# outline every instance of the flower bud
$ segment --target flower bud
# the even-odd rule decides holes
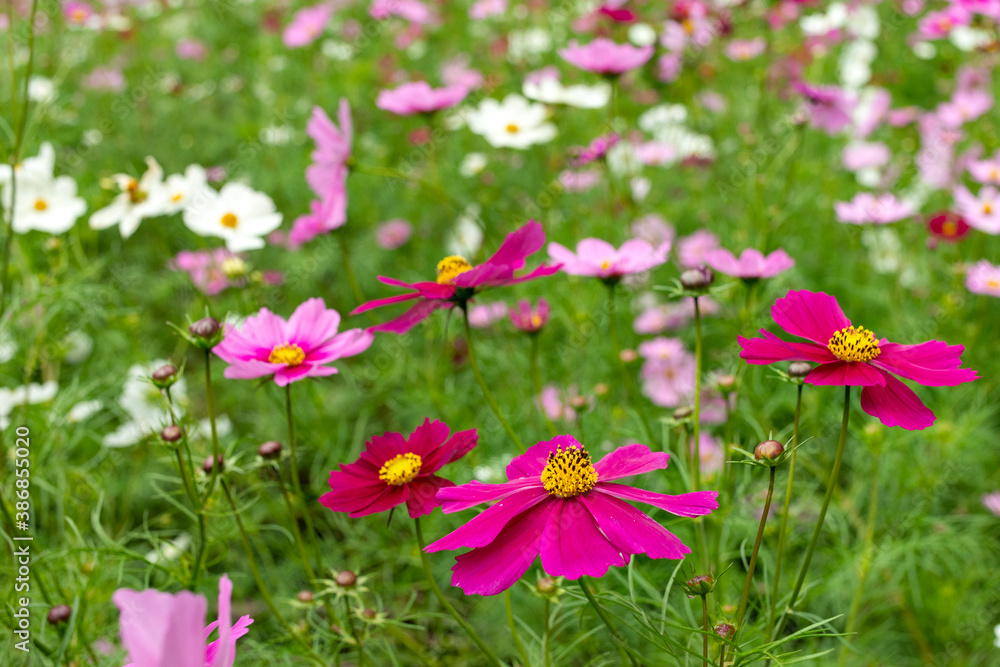
[[[338,585],[344,588],[352,588],[357,582],[357,577],[355,573],[349,570],[343,570],[336,574],[335,580]]]
[[[558,587],[556,581],[553,577],[543,576],[538,578],[536,585],[536,592],[545,595],[555,593]]]
[[[593,393],[598,396],[604,396],[609,392],[610,388],[607,383],[599,383],[594,386]]]
[[[693,414],[693,409],[689,406],[683,406],[675,409],[672,415],[673,419],[680,421],[690,418]]]
[[[573,396],[569,402],[573,409],[579,411],[584,410],[587,406],[587,398],[583,396]]]
[[[767,440],[757,445],[754,451],[754,457],[758,460],[766,459],[769,461],[773,461],[780,457],[784,450],[782,443],[774,440]]]
[[[720,392],[725,393],[731,393],[736,387],[737,380],[735,376],[730,374],[717,377],[717,387]]]
[[[724,639],[732,637],[736,630],[735,626],[729,623],[722,622],[716,625],[714,628],[715,633],[720,637]]]
[[[193,343],[203,349],[210,349],[220,342],[224,332],[223,328],[217,320],[211,317],[205,317],[193,323],[189,326],[189,332],[193,338]]]
[[[688,290],[706,290],[714,281],[714,274],[711,269],[703,267],[684,271],[679,277],[682,287]]]
[[[171,443],[176,442],[183,437],[183,430],[178,425],[169,425],[161,431],[161,439],[165,442]]]
[[[620,360],[624,363],[631,363],[637,360],[639,355],[635,350],[631,349],[622,349],[619,354]]]
[[[258,454],[265,459],[275,459],[280,457],[282,449],[282,444],[277,441],[268,441],[261,444],[258,449]]]
[[[811,372],[813,365],[808,362],[801,361],[797,361],[790,364],[788,368],[788,376],[795,378],[803,378]]]
[[[203,471],[207,474],[210,474],[212,472],[214,465],[213,466],[214,461],[213,456],[209,455],[204,461],[202,467]],[[224,467],[224,462],[223,455],[219,454],[217,458],[220,472]]]
[[[304,603],[311,603],[314,599],[314,595],[312,591],[306,590],[302,590],[296,596],[298,601]]]
[[[684,587],[687,594],[691,597],[702,596],[706,596],[714,590],[715,583],[712,575],[698,575],[685,582]]]
[[[367,620],[375,620],[377,617],[377,612],[373,609],[369,608],[365,608],[361,613],[362,617]]]
[[[52,607],[48,612],[47,617],[48,623],[54,625],[60,624],[68,621],[72,614],[72,608],[69,606],[64,604]]]
[[[163,389],[170,387],[178,380],[178,370],[173,364],[167,364],[160,367],[153,372],[151,376],[152,383],[158,388]]]

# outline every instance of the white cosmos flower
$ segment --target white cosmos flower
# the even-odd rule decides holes
[[[544,105],[528,102],[522,95],[510,94],[501,102],[491,99],[484,99],[476,110],[469,112],[467,119],[468,126],[471,131],[482,136],[494,147],[508,147],[518,149],[523,149],[535,144],[550,142],[557,134],[556,126],[546,121],[547,110]]]
[[[475,256],[482,244],[484,236],[479,220],[481,210],[478,204],[473,203],[468,205],[463,213],[458,219],[455,226],[448,236],[446,243],[446,247],[449,253],[469,258]]]
[[[201,236],[217,236],[224,239],[228,250],[238,252],[264,247],[265,243],[263,237],[281,226],[282,218],[270,197],[243,184],[234,182],[227,184],[217,193],[207,186],[197,195],[198,199],[184,211],[184,221],[188,228]]]
[[[50,142],[45,142],[40,147],[38,156],[27,158],[13,168],[18,184],[35,181],[44,182],[51,181],[54,176],[55,152]],[[7,188],[11,180],[12,168],[7,164],[0,164],[0,187]]]
[[[51,401],[55,396],[58,390],[58,384],[54,381],[49,381],[41,384],[33,383],[12,389],[0,387],[0,430],[6,429],[10,424],[10,416],[16,407],[27,404],[31,405]]]
[[[459,168],[459,173],[465,177],[471,177],[479,174],[484,170],[488,163],[487,157],[484,153],[476,152],[471,152],[464,157]]]
[[[559,104],[579,108],[601,108],[607,105],[611,95],[611,85],[605,82],[590,86],[580,84],[567,86],[563,86],[557,78],[549,77],[544,77],[537,81],[525,81],[522,90],[526,98],[549,104]]]
[[[150,381],[150,375],[158,368],[166,364],[165,360],[158,360],[148,364],[135,364],[129,369],[122,393],[117,402],[129,417],[117,430],[105,436],[102,443],[106,446],[116,448],[129,446],[138,442],[151,433],[161,429],[172,421],[164,399],[160,391]],[[181,378],[171,388],[171,393],[177,413],[183,413],[183,407],[187,399],[185,379]]]
[[[29,79],[27,91],[28,97],[33,102],[44,103],[54,101],[56,94],[55,84],[49,79],[42,76],[34,75]]]
[[[194,195],[206,189],[207,185],[207,178],[205,169],[199,165],[193,164],[188,166],[183,174],[173,174],[167,177],[163,185],[164,202],[163,207],[165,214],[171,214],[184,210],[191,202]]]
[[[103,401],[94,399],[80,402],[72,406],[66,415],[67,420],[72,423],[76,423],[82,421],[95,414],[103,408]]]
[[[86,211],[86,202],[77,195],[77,186],[72,177],[64,175],[48,180],[28,179],[24,181],[17,180],[12,225],[14,233],[24,233],[35,230],[53,234],[60,234],[69,230]],[[11,204],[11,187],[6,187],[3,194],[3,207],[9,211]]]
[[[121,191],[109,205],[91,215],[89,226],[94,229],[105,229],[118,224],[122,238],[128,238],[137,230],[143,219],[165,214],[165,199],[163,187],[163,170],[153,157],[146,157],[147,169],[141,178],[137,179],[126,174],[116,174],[112,178]]]

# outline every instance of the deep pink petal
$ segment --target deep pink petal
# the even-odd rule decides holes
[[[453,571],[452,585],[460,588],[467,594],[495,595],[511,587],[527,570],[538,555],[543,529],[556,503],[550,499],[521,514],[508,523],[492,543],[458,556]]]
[[[620,499],[650,504],[678,516],[693,517],[706,515],[718,508],[717,491],[703,491],[674,495],[659,494],[617,483],[604,483],[599,480],[594,489]]]
[[[651,558],[681,559],[692,550],[682,543],[680,539],[647,515],[625,502],[598,491],[580,495],[580,500],[585,504],[597,521],[599,527],[614,545],[626,554],[644,553]]]
[[[407,439],[397,432],[387,432],[383,434],[374,436],[365,443],[365,449],[359,458],[372,463],[376,469],[380,468],[384,463],[401,454],[405,454],[410,451]]]
[[[543,247],[545,240],[545,235],[542,225],[532,220],[508,235],[493,256],[488,259],[484,264],[501,265],[510,265],[515,271],[524,267],[526,257],[536,252]]]
[[[553,275],[559,272],[562,266],[558,264],[553,266],[543,264],[531,271],[525,274],[508,278],[496,283],[486,283],[487,286],[494,285],[509,285],[518,284],[542,277]]]
[[[881,354],[869,363],[877,367],[926,386],[953,386],[978,379],[978,374],[972,369],[961,369],[961,355],[965,348],[960,345],[949,345],[942,341],[931,340],[923,343],[912,345],[885,342],[880,345]]]
[[[424,422],[417,427],[407,438],[408,451],[420,455],[425,461],[447,440],[450,430],[446,424],[438,420],[431,421],[428,417]],[[422,471],[426,473],[434,472],[434,470],[422,466]]]
[[[423,458],[422,473],[434,473],[447,463],[457,460],[463,456],[476,446],[478,437],[475,428],[467,431],[457,433],[445,442],[432,448],[428,448],[426,452],[420,454]],[[446,428],[444,438],[447,438],[447,426]]]
[[[647,446],[640,444],[632,444],[618,448],[605,456],[594,465],[599,481],[608,481],[668,467],[669,454],[662,452],[652,452]]]
[[[414,479],[409,485],[410,495],[406,502],[410,518],[415,518],[429,514],[437,507],[441,505],[441,501],[435,497],[439,489],[454,486],[454,482],[434,475],[423,475]]]
[[[286,342],[299,345],[302,349],[307,351],[336,335],[340,320],[340,314],[335,310],[326,308],[325,302],[320,298],[311,298],[299,305],[289,319],[286,328]]]
[[[528,488],[543,489],[543,485],[538,477],[532,478],[528,477],[501,484],[485,484],[475,481],[456,487],[439,490],[438,499],[443,500],[443,513],[451,513],[464,510],[486,502],[500,500],[521,490]]]
[[[546,522],[540,546],[540,552],[543,569],[551,576],[563,576],[572,580],[585,576],[602,577],[610,566],[622,566],[628,563],[629,557],[624,554],[601,533],[593,516],[578,498],[556,501],[553,509]]]
[[[740,357],[752,365],[765,365],[782,361],[809,361],[821,363],[831,362],[837,359],[826,346],[820,346],[813,343],[796,343],[782,340],[773,334],[762,329],[760,332],[765,338],[745,338],[738,335],[738,342],[741,347]]]
[[[424,549],[429,553],[444,550],[454,550],[465,547],[482,547],[491,543],[511,520],[550,497],[548,493],[540,485],[537,487],[523,488],[507,496],[474,517],[462,526],[428,546]],[[437,500],[441,500],[441,491]]]
[[[864,362],[847,362],[838,360],[833,362],[823,364],[816,367],[805,377],[804,382],[815,385],[838,386],[884,386],[886,374]]]
[[[513,480],[524,477],[530,477],[539,478],[546,464],[549,453],[554,452],[561,446],[564,450],[570,447],[582,448],[581,444],[572,435],[559,435],[551,440],[539,442],[529,448],[525,453],[515,457],[507,467],[506,472],[508,479]]]
[[[450,308],[453,304],[447,301],[435,300],[425,300],[416,304],[400,316],[388,322],[377,325],[369,329],[374,332],[390,332],[400,334],[404,334],[432,314],[435,310],[443,308]]]
[[[351,311],[351,315],[355,315],[377,308],[387,305],[403,302],[421,297],[418,291],[413,293],[400,295],[373,300],[365,303]]]
[[[789,333],[808,339],[825,346],[836,331],[852,325],[832,295],[803,291],[789,291],[785,297],[778,299],[772,307],[772,316],[775,322]]]
[[[861,406],[865,412],[877,418],[887,426],[899,426],[907,430],[922,430],[932,425],[935,420],[935,414],[924,405],[917,395],[908,387],[896,378],[887,375],[885,387],[871,386],[865,387],[861,395]]]

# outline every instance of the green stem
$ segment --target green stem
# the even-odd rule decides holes
[[[758,555],[771,504],[775,480],[776,466],[771,466],[770,470],[768,488],[764,507],[752,552],[738,610],[736,623],[738,632],[740,631],[745,613]]]
[[[550,623],[550,601],[545,597],[543,606],[544,620],[544,640],[543,644],[544,662],[544,667],[551,667],[550,650],[550,636],[551,632]]]
[[[214,492],[215,486],[219,476],[221,467],[218,463],[220,449],[217,431],[214,398],[211,375],[211,349],[204,350],[205,358],[206,407],[210,424],[213,464],[210,478],[205,497],[201,500],[202,508],[206,504]]]
[[[359,634],[354,623],[351,612],[349,599],[346,595],[343,599],[345,616],[349,631],[354,640],[358,655],[358,662],[360,667],[364,667],[366,663],[366,657],[364,651],[362,638]]]
[[[496,667],[503,667],[502,663],[496,657],[479,636],[471,625],[458,613],[445,596],[438,585],[433,575],[429,560],[424,550],[425,544],[422,533],[420,518],[415,518],[415,533],[425,576],[432,591],[445,609],[465,631],[480,650],[488,662]]]
[[[701,597],[703,617],[703,659],[704,667],[709,667],[708,654],[708,650],[709,646],[708,641],[709,637],[708,633],[709,625],[709,620],[707,602],[706,596],[702,595]]]
[[[538,362],[539,340],[539,333],[534,333],[530,335],[531,340],[530,349],[530,366],[534,391],[537,400],[541,401],[542,385],[540,375]],[[540,411],[544,419],[546,426],[552,437],[558,436],[558,431],[555,425],[551,420],[543,407],[541,407]]]
[[[527,450],[504,415],[488,387],[481,373],[477,363],[471,333],[471,328],[469,323],[467,310],[464,306],[462,310],[469,362],[476,380],[480,387],[488,404],[521,455]]]
[[[580,587],[591,606],[612,635],[612,638],[617,646],[625,651],[634,667],[639,667],[640,663],[637,660],[633,650],[629,647],[623,635],[616,629],[607,613],[594,596],[587,585],[584,576],[577,581]]]
[[[803,584],[824,524],[825,518],[838,478],[845,447],[850,413],[850,400],[851,386],[845,386],[844,406],[841,430],[834,462],[828,482],[824,498],[808,548],[789,601],[778,623],[776,635],[780,635],[786,624],[790,613],[793,609]]]
[[[878,477],[881,453],[880,444],[873,454],[873,460],[872,471],[870,475],[871,482],[868,513],[861,566],[844,633],[849,636],[855,632],[865,589],[865,584],[873,561],[874,541],[879,493]],[[841,649],[838,665],[842,666],[846,664],[849,651],[849,644],[844,644]]]
[[[181,447],[177,446],[175,450],[178,468],[186,494],[196,514],[199,534],[199,540],[190,581],[189,588],[193,588],[198,580],[206,546],[206,527],[204,513],[197,494],[190,481],[187,466]]]
[[[696,339],[695,344],[695,383],[693,413],[692,417],[693,445],[692,469],[693,491],[701,490],[700,467],[700,421],[701,399],[701,384],[703,349],[701,318],[699,300],[696,296],[693,297],[695,330]],[[709,557],[705,535],[704,516],[696,519],[703,571],[708,573],[709,567]]]
[[[793,426],[792,450],[789,460],[788,476],[782,510],[780,519],[771,597],[769,608],[767,632],[766,636],[770,637],[773,629],[775,619],[774,617],[780,586],[780,577],[786,537],[788,528],[788,519],[792,495],[796,460],[803,387],[801,382],[797,388],[797,395]]]
[[[510,589],[507,589],[504,593],[506,613],[508,623],[511,633],[512,639],[523,663],[523,667],[531,667],[530,659],[524,646],[520,639],[516,626],[516,621],[513,612]]]

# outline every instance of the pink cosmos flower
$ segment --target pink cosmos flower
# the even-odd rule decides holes
[[[733,40],[728,43],[726,47],[726,54],[728,58],[734,61],[743,61],[752,59],[763,53],[766,47],[766,40],[762,37],[758,37],[748,40]]]
[[[636,318],[633,324],[633,328],[636,333],[642,335],[652,335],[661,333],[667,330],[677,330],[682,328],[694,317],[694,304],[692,299],[686,299],[680,302],[665,304],[655,304],[648,307]],[[699,297],[699,309],[702,317],[719,313],[719,304],[709,296]]]
[[[667,142],[653,140],[641,143],[634,146],[635,157],[643,164],[650,166],[667,166],[674,163],[678,158],[678,152],[674,144]]]
[[[807,291],[790,291],[786,296],[777,300],[772,308],[772,318],[783,330],[810,342],[787,342],[762,329],[763,338],[748,339],[740,336],[741,358],[752,364],[765,365],[781,361],[809,361],[819,364],[805,378],[805,382],[813,385],[862,386],[861,405],[865,412],[877,418],[887,426],[900,426],[908,430],[923,430],[934,422],[935,416],[897,376],[928,386],[953,386],[978,379],[975,371],[960,368],[963,345],[951,346],[944,342],[934,340],[914,345],[899,344],[877,339],[873,333],[861,326],[853,327],[833,296]]]
[[[672,225],[666,220],[657,214],[648,214],[632,222],[630,228],[634,237],[645,240],[649,243],[655,246],[665,243],[672,244],[677,232]]]
[[[353,329],[337,334],[341,318],[336,310],[326,308],[323,298],[312,298],[299,305],[287,321],[265,308],[247,318],[241,328],[227,327],[224,339],[213,349],[214,353],[228,363],[224,376],[230,379],[254,379],[273,375],[276,384],[281,387],[308,377],[320,377],[336,374],[338,369],[328,364],[338,359],[359,354],[371,345],[373,338],[371,333],[362,329]]]
[[[725,464],[725,453],[718,440],[708,433],[701,431],[699,435],[699,466],[702,476],[706,479],[712,479],[721,470]],[[694,456],[695,451],[693,437],[690,442],[690,456]]]
[[[879,195],[863,192],[858,194],[849,202],[838,201],[834,203],[834,207],[838,221],[842,223],[857,224],[886,224],[898,221],[912,216],[916,213],[910,203],[899,200],[889,192]]]
[[[973,160],[968,166],[968,170],[973,179],[980,183],[1000,186],[1000,151],[998,151],[990,158],[978,160]]]
[[[940,39],[948,37],[951,32],[955,27],[968,25],[971,20],[971,12],[959,5],[953,4],[941,11],[930,12],[923,17],[918,24],[918,34],[925,39]]]
[[[831,135],[835,135],[850,125],[854,104],[845,91],[834,86],[814,86],[801,81],[793,83],[795,90],[805,97],[810,114],[810,122],[813,127],[821,130]]]
[[[505,302],[493,302],[485,304],[479,304],[470,307],[468,313],[470,327],[481,329],[487,328],[504,319],[508,316],[509,308]]]
[[[443,502],[435,496],[439,489],[455,486],[452,482],[434,474],[445,465],[461,458],[476,446],[478,437],[475,429],[458,432],[449,438],[450,428],[441,421],[425,418],[424,423],[405,439],[400,433],[391,432],[376,436],[366,442],[365,449],[356,462],[340,465],[340,471],[331,471],[329,479],[330,491],[320,497],[319,502],[333,512],[346,512],[355,518],[391,509],[405,502],[411,519],[427,515]]]
[[[647,503],[681,517],[705,516],[718,507],[716,491],[705,491],[672,496],[647,491],[618,483],[614,480],[667,467],[669,456],[637,443],[618,448],[594,464],[584,448],[573,436],[561,435],[550,441],[539,442],[507,465],[508,483],[486,485],[476,482],[439,491],[445,514],[460,511],[484,503],[499,500],[455,531],[424,548],[428,552],[473,547],[472,551],[457,556],[451,583],[469,594],[495,595],[513,586],[539,556],[545,573],[574,580],[584,576],[602,577],[610,566],[625,566],[633,554],[645,553],[651,558],[682,559],[691,550],[662,526],[627,501]]]
[[[978,294],[1000,297],[1000,266],[995,266],[986,260],[981,260],[970,268],[966,274],[966,279],[965,283],[968,290],[973,293]]]
[[[524,332],[533,334],[538,332],[549,322],[550,312],[550,306],[546,299],[539,298],[537,305],[533,305],[528,299],[519,300],[515,307],[509,308],[509,317],[513,325],[518,329]]]
[[[994,103],[993,97],[986,91],[979,89],[972,89],[961,91],[956,91],[951,101],[941,104],[935,112],[945,127],[950,128],[957,128],[980,117],[991,109]]]
[[[186,39],[178,42],[175,47],[175,52],[178,58],[189,60],[202,61],[208,56],[208,48],[203,42],[192,39]]]
[[[696,365],[694,356],[689,353],[680,339],[672,338],[658,337],[640,344],[638,352],[645,360],[640,371],[642,383],[642,393],[650,399],[653,404],[662,407],[675,407],[687,400],[694,394]]]
[[[426,113],[452,107],[461,102],[468,94],[469,90],[461,86],[450,86],[438,89],[431,88],[429,84],[423,81],[405,83],[392,90],[380,90],[376,103],[376,107],[398,115],[413,115],[419,113]]]
[[[970,226],[989,234],[1000,234],[1000,190],[991,186],[985,186],[980,189],[978,195],[973,195],[965,186],[960,186],[954,190],[953,194],[957,208]]]
[[[501,15],[506,11],[508,5],[507,0],[477,0],[470,8],[468,12],[469,17],[473,20],[484,20],[491,17]]]
[[[527,257],[541,248],[545,241],[545,235],[541,225],[533,220],[507,236],[495,254],[482,264],[473,267],[464,257],[454,256],[445,258],[437,265],[437,282],[424,282],[408,283],[395,279],[381,276],[377,278],[384,284],[408,288],[415,291],[407,294],[370,301],[355,309],[351,314],[356,314],[382,306],[415,299],[419,301],[402,315],[388,322],[372,327],[370,331],[386,331],[401,334],[405,333],[436,310],[463,307],[472,296],[483,288],[515,284],[556,273],[560,267],[542,265],[525,275],[515,276],[515,272],[524,268]]]
[[[419,0],[373,0],[369,9],[369,15],[376,19],[384,20],[392,16],[397,16],[409,22],[420,25],[432,23],[434,18],[428,6]]]
[[[575,253],[560,244],[554,242],[549,244],[548,253],[551,259],[562,264],[562,271],[570,275],[597,277],[607,281],[615,281],[624,276],[644,272],[665,263],[670,249],[670,242],[665,242],[655,247],[647,241],[640,239],[632,239],[624,243],[619,249],[600,239],[588,238],[578,242]]]
[[[662,82],[667,83],[675,81],[680,75],[683,65],[683,54],[679,53],[667,53],[660,56],[657,61],[657,79]]]
[[[301,245],[324,233],[330,232],[346,223],[348,161],[351,155],[353,132],[350,107],[347,99],[340,99],[338,111],[339,129],[321,107],[315,106],[306,128],[307,134],[314,140],[316,147],[312,154],[312,164],[307,167],[305,177],[310,187],[319,198],[310,203],[310,213],[296,219],[289,236],[293,245]]]
[[[981,501],[984,507],[995,515],[1000,517],[1000,491],[996,491],[982,496]]]
[[[334,9],[333,5],[329,3],[322,3],[317,5],[303,8],[296,12],[283,34],[283,41],[286,47],[291,48],[301,47],[310,44],[320,37],[332,17]]]
[[[396,249],[407,243],[412,234],[412,226],[408,221],[400,219],[394,219],[381,223],[376,230],[376,243],[381,247],[388,250]]]
[[[120,69],[109,67],[99,67],[91,71],[83,81],[83,87],[95,90],[111,92],[120,92],[125,89],[126,85],[125,79]]]
[[[187,272],[193,284],[201,292],[210,296],[216,295],[231,286],[241,286],[245,284],[246,266],[244,256],[220,247],[211,250],[181,251],[170,263],[170,269]]]
[[[615,132],[595,138],[588,146],[578,146],[570,148],[570,153],[574,156],[570,163],[570,166],[579,167],[587,165],[593,162],[604,158],[610,149],[619,142],[620,136]]]
[[[569,387],[567,392],[562,392],[556,385],[546,385],[536,399],[536,405],[546,416],[550,421],[565,421],[569,423],[575,422],[577,415],[576,411],[570,404],[570,396],[577,395],[576,386]],[[564,397],[564,393],[568,395]]]
[[[775,250],[765,257],[760,251],[750,248],[743,251],[738,259],[730,252],[722,248],[709,250],[705,255],[707,265],[720,273],[745,279],[769,278],[791,268],[795,265],[795,261],[782,249]]]
[[[708,252],[719,247],[719,238],[712,232],[703,229],[695,232],[681,239],[678,244],[678,260],[683,268],[697,268],[705,264],[706,258]]]
[[[130,589],[117,589],[111,598],[120,611],[120,634],[130,662],[125,667],[160,667],[167,664],[173,667],[233,667],[237,640],[246,634],[254,619],[247,615],[240,618],[235,624],[231,624],[231,603],[232,583],[225,574],[219,580],[218,619],[205,627],[207,602],[204,596],[187,591],[171,594],[149,589],[140,592]],[[213,630],[217,630],[218,639],[206,645],[207,640]]]
[[[855,142],[846,146],[842,153],[842,161],[845,168],[853,172],[868,168],[879,168],[885,166],[891,158],[891,152],[888,146],[881,142]]]
[[[62,8],[64,18],[68,24],[75,25],[86,25],[94,14],[94,10],[92,6],[85,2],[75,1],[65,2]]]
[[[587,169],[578,171],[568,170],[561,171],[558,177],[560,185],[567,191],[572,192],[581,192],[589,190],[596,186],[601,182],[602,174],[600,170],[596,169]]]
[[[470,57],[466,54],[459,54],[450,60],[444,63],[441,68],[441,79],[446,85],[453,86],[460,86],[470,90],[478,89],[483,84],[485,79],[483,74],[477,70],[469,68]]]
[[[948,211],[943,211],[930,217],[927,223],[930,233],[937,239],[953,243],[958,241],[966,236],[970,228],[964,219],[959,214]]]
[[[638,47],[628,44],[619,44],[605,38],[597,38],[585,46],[581,46],[574,40],[570,41],[569,46],[559,51],[559,55],[568,62],[584,70],[606,75],[613,74],[617,75],[642,66],[652,57],[654,50],[652,46]]]

